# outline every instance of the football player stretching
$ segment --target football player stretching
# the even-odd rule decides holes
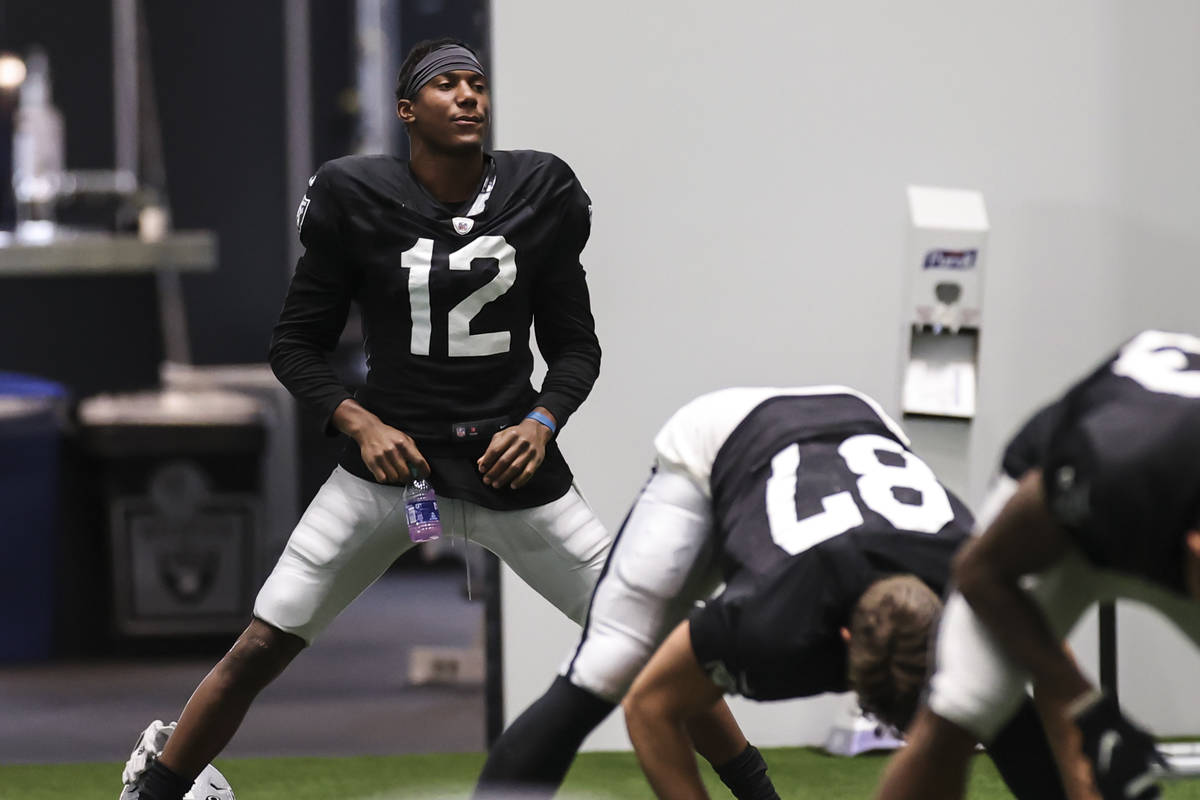
[[[1125,717],[1114,698],[1094,689],[1060,645],[1063,637],[1092,603],[1129,597],[1159,610],[1194,642],[1200,643],[1200,382],[1200,337],[1146,330],[1038,415],[1019,432],[1005,455],[1004,468],[979,529],[983,532],[958,556],[954,573],[959,591],[950,597],[940,628],[930,695],[910,731],[910,746],[892,760],[879,787],[879,798],[955,798],[963,795],[970,754],[977,741],[988,743],[1021,701],[1029,681],[1046,709],[1060,763],[1066,772],[1091,776],[1104,800],[1148,800],[1161,794],[1155,778],[1164,765],[1153,738]]]

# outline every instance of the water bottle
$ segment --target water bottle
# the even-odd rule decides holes
[[[49,61],[43,50],[35,47],[28,56],[26,77],[21,87],[19,103],[14,116],[12,183],[16,201],[18,235],[44,236],[53,232],[54,204],[64,166],[64,134],[61,113],[52,105]]]
[[[404,496],[407,524],[412,541],[417,543],[435,540],[441,536],[442,531],[436,495],[432,486],[427,480],[417,478],[406,487]]]

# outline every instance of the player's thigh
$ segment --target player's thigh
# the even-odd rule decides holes
[[[275,567],[258,594],[253,615],[280,629],[298,636],[310,643],[338,613],[384,572],[396,558],[412,546],[404,518],[403,487],[376,484],[353,476],[338,466],[318,492],[297,525]]]
[[[688,476],[661,469],[654,474],[636,500],[619,533],[591,602],[583,635],[564,672],[572,682],[614,702],[621,699],[644,664],[668,633],[684,618],[695,602],[711,593],[719,581],[713,557],[714,548],[711,502]]]
[[[1024,701],[1028,673],[1010,658],[959,593],[954,592],[947,602],[937,634],[935,674],[931,680],[929,706],[940,716],[968,730],[987,744]],[[1070,554],[1051,570],[1023,579],[1023,586],[1046,619],[1055,635],[1063,638],[1097,597],[1098,582],[1083,560],[1075,554]]]
[[[955,592],[947,600],[937,634],[935,671],[930,683],[928,704],[931,710],[940,717],[968,731],[983,743],[988,744],[1017,709],[1024,697],[1027,672],[1010,659],[959,593]]]
[[[497,511],[470,505],[465,514],[472,539],[492,551],[532,588],[574,621],[582,623],[588,602],[611,546],[612,536],[573,485],[564,496],[550,503],[532,508],[513,511]]]

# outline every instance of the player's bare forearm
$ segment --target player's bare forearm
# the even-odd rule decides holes
[[[975,738],[964,729],[933,713],[927,705],[919,710],[913,723],[906,732],[906,744],[889,762],[881,780],[874,800],[926,800],[931,797],[940,800],[955,800],[964,796],[970,757],[976,745]]]
[[[517,425],[506,428],[496,433],[492,438],[487,449],[476,463],[485,484],[494,488],[520,488],[530,480],[544,461],[546,448],[553,436],[553,431],[543,423],[533,419],[526,418]],[[545,416],[553,423],[557,424],[553,414],[543,407],[539,406],[533,410]]]
[[[706,800],[709,796],[704,788],[693,752],[693,744],[687,729],[689,719],[710,709],[723,693],[701,669],[691,648],[688,622],[684,622],[672,632],[636,679],[623,704],[627,728],[639,762],[657,797],[663,800]]]
[[[1058,766],[1068,800],[1101,800],[1093,782],[1091,767],[1081,749],[1082,738],[1079,730],[1069,715],[1069,705],[1058,698],[1046,696],[1045,692],[1034,686],[1034,702],[1046,732],[1046,736]],[[1074,659],[1069,649],[1065,649],[1068,658]]]
[[[334,411],[331,421],[335,428],[344,434],[356,440],[368,428],[373,425],[382,424],[378,417],[366,409],[354,399],[348,399],[341,402]]]
[[[1016,492],[983,535],[963,548],[956,560],[954,576],[959,589],[976,614],[1010,657],[1029,671],[1045,702],[1069,702],[1090,690],[1090,685],[1066,652],[1032,597],[1020,585],[1021,576],[1045,571],[1061,560],[1070,548],[1067,534],[1052,518],[1046,508],[1040,472],[1035,469],[1022,480]]]
[[[430,467],[412,439],[405,433],[384,423],[374,414],[351,398],[340,403],[333,413],[332,422],[337,429],[354,440],[359,446],[363,462],[379,483],[405,483],[416,477],[429,476]]]

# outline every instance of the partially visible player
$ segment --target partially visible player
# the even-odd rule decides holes
[[[936,668],[928,703],[918,714],[905,749],[893,759],[881,783],[879,798],[955,798],[963,795],[970,754],[977,740],[987,743],[1015,710],[1030,679],[1050,718],[1048,727],[1065,731],[1056,751],[1066,771],[1075,771],[1084,756],[1105,800],[1146,800],[1160,796],[1155,774],[1164,765],[1153,738],[1124,717],[1114,698],[1097,691],[1064,652],[1060,640],[1094,602],[1128,597],[1156,608],[1200,645],[1200,392],[1200,337],[1149,330],[1133,338],[1114,356],[1028,423],[1009,446],[1002,475],[988,506],[1000,510],[957,560],[955,575],[960,593],[950,597],[939,631]]]
[[[665,798],[706,797],[693,756],[698,716],[714,716],[728,690],[763,700],[857,689],[865,709],[902,728],[915,709],[926,680],[928,643],[955,552],[968,535],[973,521],[965,508],[910,449],[902,431],[870,398],[843,386],[796,388],[732,388],[702,396],[677,411],[656,436],[656,467],[620,531],[593,598],[583,636],[562,677],[509,728],[493,748],[480,780],[480,792],[557,787],[582,741],[634,686],[624,705],[631,735],[656,793]],[[1029,709],[994,753],[1019,798],[1050,798],[1063,796],[1035,711]],[[737,796],[775,797],[762,758],[728,718],[728,727],[713,730],[731,760],[717,763],[718,773]],[[726,591],[676,627],[723,577]],[[641,677],[637,676],[660,643],[675,628]]]
[[[547,152],[484,150],[492,108],[487,78],[475,52],[461,42],[446,39],[417,44],[400,68],[396,107],[411,140],[410,160],[383,155],[352,156],[325,163],[312,178],[296,218],[304,248],[271,342],[270,363],[281,383],[347,438],[341,462],[308,507],[257,597],[249,626],[191,696],[159,757],[125,775],[124,800],[178,800],[235,733],[257,695],[354,599],[412,545],[405,518],[404,487],[414,476],[428,476],[440,496],[445,527],[489,548],[566,615],[580,623],[612,539],[579,493],[554,437],[592,390],[601,358],[580,256],[590,234],[591,201],[567,164]],[[354,301],[361,306],[369,371],[364,387],[353,397],[327,363]],[[531,326],[548,368],[539,391],[532,386]]]

